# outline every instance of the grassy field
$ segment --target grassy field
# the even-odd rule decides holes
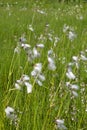
[[[53,2],[49,0],[48,2],[44,1],[40,2],[32,0],[30,2],[21,0],[17,2],[14,0],[5,0],[1,0],[0,3],[0,130],[57,130],[87,130],[87,3],[58,3],[56,0]]]

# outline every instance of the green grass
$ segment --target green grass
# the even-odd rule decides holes
[[[87,61],[81,60],[81,51],[83,51],[85,56],[87,55],[85,51],[87,47],[87,5],[83,3],[73,3],[65,4],[67,3],[49,2],[38,2],[32,1],[28,2],[20,1],[16,2],[11,0],[7,0],[0,2],[0,62],[0,130],[56,130],[56,122],[55,124],[56,119],[64,119],[64,124],[68,130],[87,130],[87,72],[86,74],[87,68]],[[14,49],[15,49],[20,38],[24,33],[26,40],[27,44],[31,45],[32,49],[37,43],[43,43],[45,47],[41,51],[41,57],[34,60],[33,63],[28,62],[26,53],[21,47],[21,52],[18,54],[14,53]],[[18,79],[23,75],[21,74],[26,74],[30,77],[30,81],[33,87],[32,93],[27,94],[25,87],[22,91],[15,89],[15,84]],[[42,72],[45,76],[45,80],[41,86],[35,83],[35,79],[31,76],[31,72],[33,69],[35,64],[40,62],[42,63]],[[69,80],[66,76],[67,69],[70,62],[73,62],[72,57],[77,55],[79,58],[79,68],[76,68],[76,65],[72,66],[72,70],[74,74],[78,77],[74,80]],[[49,49],[53,49],[53,53],[56,66],[56,70],[54,71],[49,70],[48,67],[47,54]],[[5,110],[7,106],[9,106],[15,109],[17,116],[17,125],[14,124],[11,119],[8,119],[6,115]],[[69,30],[64,34],[63,31],[64,24],[65,24],[73,28],[77,36],[73,41],[70,41],[66,34],[68,34]],[[73,97],[71,93],[73,91],[66,86],[66,82],[70,82],[70,84],[78,84],[79,88],[76,92],[78,93],[78,97]],[[54,41],[55,37],[59,37],[60,40],[56,43],[56,46],[54,46]],[[30,24],[34,28],[34,32],[32,32],[28,29]],[[52,34],[53,41],[50,41],[48,34]],[[37,10],[42,10],[47,13],[43,14],[39,13]],[[45,39],[38,39],[42,34]],[[84,17],[80,20],[80,16]],[[49,23],[49,27],[45,26]],[[8,2],[9,6],[6,6]]]

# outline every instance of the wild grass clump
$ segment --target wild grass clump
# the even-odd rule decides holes
[[[48,4],[38,1],[34,2],[20,1],[17,2],[9,0],[11,1],[5,1],[0,3],[0,35],[1,46],[0,49],[0,100],[1,98],[0,107],[0,129],[3,130],[57,130],[55,129],[62,130],[86,130],[87,128],[87,98],[86,94],[87,90],[87,55],[87,18],[87,5],[82,3],[78,4],[74,4],[58,3],[59,2]]]

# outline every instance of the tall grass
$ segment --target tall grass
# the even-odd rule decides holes
[[[53,130],[57,129],[80,130],[87,130],[87,94],[86,96],[87,88],[87,53],[86,49],[87,45],[87,5],[83,3],[77,4],[73,4],[69,3],[68,5],[65,3],[47,3],[43,1],[42,2],[38,1],[34,2],[20,1],[17,2],[9,0],[9,2],[5,0],[5,2],[1,1],[0,6],[0,54],[0,130]],[[38,67],[38,72],[36,75],[32,76],[33,71],[36,72],[35,68],[37,65],[37,63],[42,63],[42,68]],[[26,82],[32,85],[31,93],[27,90]],[[30,78],[30,80],[24,80],[24,75],[27,75],[27,78]],[[41,74],[44,78],[44,80],[38,79]],[[27,46],[25,49],[24,45],[29,45],[31,46],[30,50]],[[45,46],[42,48],[36,46],[41,45]],[[16,88],[16,83],[21,89]],[[10,111],[11,108],[14,111]],[[41,82],[36,82],[39,80]],[[36,51],[33,50],[36,49]]]

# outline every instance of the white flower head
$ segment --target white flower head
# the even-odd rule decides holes
[[[28,81],[30,80],[29,76],[24,74],[23,74],[21,78],[21,79],[23,82]]]
[[[50,33],[48,33],[48,38],[52,43],[53,41],[53,35]]]
[[[41,81],[44,81],[45,80],[45,76],[43,74],[39,74],[38,77]]]
[[[33,25],[29,25],[28,29],[32,32],[34,32],[34,30],[32,26]]]
[[[26,41],[26,39],[23,33],[23,36],[20,37],[20,41],[21,43],[25,43]]]
[[[8,106],[5,110],[7,116],[14,112],[14,109],[13,108]]]
[[[46,14],[45,11],[41,10],[38,9],[37,12],[41,14]]]
[[[54,55],[53,54],[53,50],[51,48],[48,52],[48,56]]]
[[[64,120],[57,119],[56,121],[57,127],[58,128],[60,129],[58,130],[67,130],[67,128],[64,124]]]
[[[78,97],[78,93],[76,91],[72,91],[72,93],[74,97]]]
[[[22,43],[21,46],[24,50],[28,50],[31,46],[28,44],[26,44]]]
[[[17,119],[17,115],[15,114],[15,110],[11,107],[7,106],[5,109],[5,111],[7,118],[11,119],[12,121],[16,121]]]
[[[35,82],[40,86],[42,86],[42,82],[45,80],[45,76],[43,75],[41,71],[42,71],[42,63],[37,63],[36,65],[35,63],[34,69],[31,73],[31,77],[32,75],[35,79]]]
[[[53,58],[49,57],[48,58],[48,69],[51,70],[55,71],[56,69],[55,63]]]
[[[70,27],[68,25],[64,24],[63,31],[65,34],[69,29]]]
[[[73,80],[77,77],[71,72],[73,71],[70,71],[66,73],[66,76],[71,80]]]
[[[32,76],[35,76],[41,73],[42,67],[42,63],[37,63],[36,65],[35,63],[34,69],[31,73]]]
[[[34,69],[31,73],[31,76],[36,76],[37,75],[37,71],[35,70]]]
[[[35,58],[40,57],[40,54],[34,46],[33,51],[33,57]]]
[[[72,58],[76,63],[78,60],[78,56],[73,56]]]
[[[36,47],[40,48],[44,48],[44,44],[37,44]]]
[[[21,90],[21,86],[17,83],[15,83],[15,87],[16,89]]]
[[[54,59],[50,57],[48,57],[48,62],[54,64]]]
[[[76,38],[76,34],[74,32],[70,31],[69,30],[68,38],[72,41]]]
[[[66,86],[69,87],[70,86],[70,82],[66,82]]]
[[[59,37],[55,37],[54,40],[54,46],[55,48],[60,39]]]
[[[38,63],[36,64],[35,64],[34,68],[37,72],[41,72],[42,68],[42,63]]]
[[[33,61],[35,57],[34,58],[33,52],[34,51],[30,50],[28,52],[28,61],[31,62]]]
[[[55,64],[51,63],[48,64],[48,69],[54,71],[56,70],[56,68]]]
[[[72,84],[70,85],[71,89],[78,90],[79,88],[79,86],[75,84]]]
[[[81,60],[86,61],[87,61],[87,57],[85,55],[81,54]]]
[[[27,93],[31,93],[32,91],[32,86],[29,82],[30,79],[28,75],[23,74],[20,79],[16,81],[15,86],[16,89],[21,90],[22,90],[22,87],[25,86],[27,87]]]
[[[25,82],[25,86],[27,87],[27,93],[31,93],[32,91],[32,86],[29,82]]]
[[[41,81],[37,79],[36,82],[39,86],[42,86],[43,85]]]
[[[68,71],[70,69],[71,71],[71,66],[75,65],[74,64],[73,62],[69,62],[68,65],[69,66]]]

